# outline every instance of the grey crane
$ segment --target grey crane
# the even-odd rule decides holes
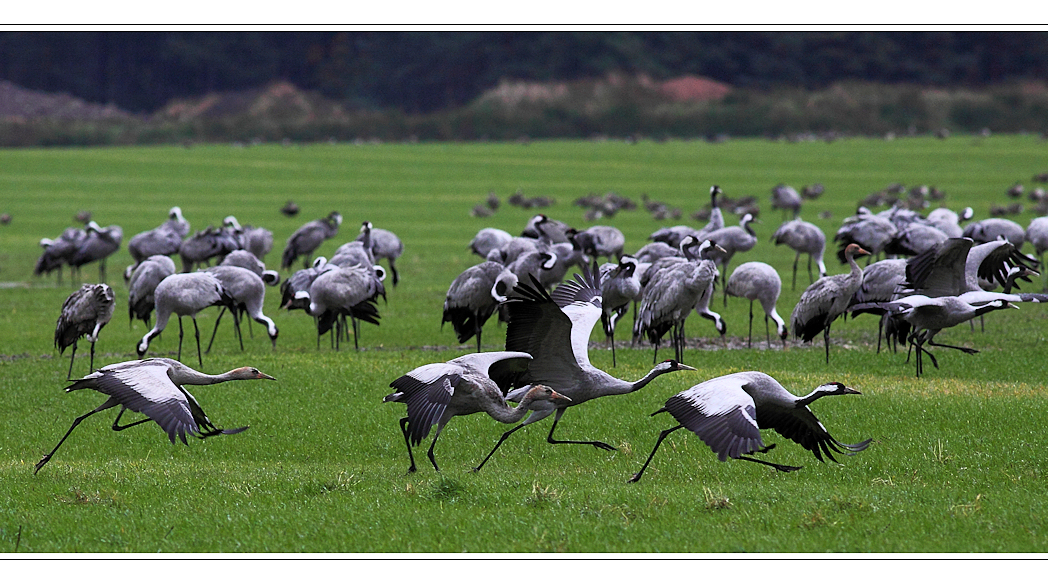
[[[765,446],[760,429],[771,429],[808,450],[821,462],[826,458],[837,463],[833,453],[852,455],[867,448],[873,439],[847,445],[833,438],[808,405],[824,396],[857,394],[861,393],[839,382],[832,382],[821,385],[805,396],[796,396],[784,388],[777,380],[762,372],[747,371],[721,376],[698,384],[669,398],[664,406],[651,415],[668,411],[679,424],[661,432],[651,453],[643,466],[628,482],[638,482],[661,444],[668,435],[682,428],[692,431],[709,446],[723,463],[729,458],[765,464],[785,473],[803,468],[774,463],[747,456],[754,453],[764,453],[774,448],[774,444]]]
[[[595,225],[577,233],[572,239],[580,245],[583,252],[595,259],[603,257],[616,261],[622,256],[625,243],[625,238],[621,230],[612,226],[602,225]]]
[[[726,284],[728,266],[731,260],[736,253],[749,251],[757,244],[757,237],[750,223],[758,222],[751,214],[747,213],[742,217],[738,226],[728,226],[706,234],[700,237],[700,241],[703,239],[710,240],[724,251],[713,256],[720,268],[722,279],[722,284]],[[727,295],[725,291],[724,304],[726,305]]]
[[[273,234],[270,230],[260,227],[256,227],[251,225],[241,226],[235,216],[230,215],[225,218],[223,222],[224,227],[232,230],[239,241],[240,249],[248,251],[260,261],[264,261],[265,256],[272,250],[273,242]]]
[[[522,232],[522,236],[546,240],[551,243],[562,243],[570,241],[570,236],[575,230],[566,223],[558,220],[552,219],[545,214],[537,214],[530,219]]]
[[[669,249],[676,250],[685,237],[691,236],[698,239],[700,232],[699,230],[687,225],[678,225],[673,227],[660,228],[651,234],[648,239],[657,244],[663,244],[669,247]],[[659,247],[660,251],[666,249]]]
[[[714,289],[715,279],[709,282],[706,290],[700,295],[695,307],[696,313],[701,317],[714,323],[715,328],[723,340],[727,329],[726,322],[719,313],[712,311],[709,306],[714,296]],[[682,348],[683,346],[683,334],[682,336]]]
[[[829,361],[829,333],[832,322],[839,316],[846,312],[852,297],[862,284],[863,272],[854,260],[856,256],[870,255],[868,251],[853,242],[845,248],[845,257],[851,268],[849,273],[820,278],[803,292],[792,313],[790,326],[794,331],[794,335],[806,342],[812,340],[819,332],[823,333],[827,365]]]
[[[224,306],[228,309],[235,309],[234,300],[224,289],[220,281],[212,274],[206,272],[175,273],[160,282],[154,292],[156,316],[156,322],[152,329],[145,334],[136,347],[137,355],[141,358],[148,349],[152,339],[159,335],[166,327],[171,315],[175,314],[178,318],[179,326],[179,346],[177,358],[180,362],[183,336],[182,316],[189,316],[193,321],[198,354],[198,362],[202,367],[202,358],[199,331],[196,316],[200,311],[212,306]]]
[[[849,245],[853,243],[868,251],[870,255],[876,255],[882,253],[886,245],[897,236],[898,227],[888,219],[884,217],[870,213],[868,209],[861,208],[856,215],[845,219],[842,225],[835,234],[834,241],[839,242],[838,257],[842,263],[847,263],[845,252]]]
[[[970,220],[974,214],[972,207],[967,207],[958,213],[944,207],[940,207],[929,212],[926,218],[928,222],[938,228],[952,238],[963,237],[963,230],[960,226],[960,222]]]
[[[419,446],[435,424],[437,428],[427,454],[435,470],[440,471],[434,456],[435,444],[447,423],[454,417],[484,412],[501,423],[517,423],[533,406],[543,403],[567,402],[571,400],[545,385],[533,385],[515,407],[508,406],[503,391],[508,389],[513,377],[522,373],[531,357],[528,353],[500,351],[470,354],[442,363],[432,363],[416,368],[393,381],[390,386],[397,391],[384,397],[383,402],[400,402],[406,404],[407,415],[400,419],[400,427],[407,446],[410,463],[408,474],[417,471],[412,452],[412,445]]]
[[[656,346],[656,361],[659,341],[670,330],[676,360],[681,361],[683,356],[684,334],[684,322],[692,310],[696,308],[703,294],[708,294],[712,283],[716,280],[718,273],[715,263],[709,256],[711,252],[722,253],[720,247],[708,240],[698,243],[698,252],[694,256],[690,251],[697,243],[694,237],[688,236],[679,244],[685,257],[664,258],[653,264],[646,272],[642,282],[644,289],[633,332],[635,338],[644,335]]]
[[[937,361],[932,353],[926,349],[924,345],[956,349],[968,354],[976,354],[977,350],[965,347],[935,343],[933,339],[941,330],[955,326],[992,311],[1008,308],[1019,308],[1007,300],[1010,295],[980,291],[954,296],[929,297],[917,294],[906,296],[894,301],[874,304],[875,307],[886,311],[890,317],[909,322],[913,332],[909,336],[909,341],[916,353],[916,374],[919,378],[923,371],[922,354],[927,354],[932,360],[933,366],[938,367]],[[857,304],[851,309],[858,310],[870,307],[866,304]]]
[[[403,244],[400,238],[393,232],[385,229],[374,228],[369,221],[368,227],[371,244],[371,251],[375,264],[381,259],[387,260],[392,277],[394,287],[399,283],[400,277],[394,261],[403,254]],[[357,236],[356,241],[363,241],[366,235],[362,232]]]
[[[378,326],[380,317],[376,302],[378,296],[385,296],[385,289],[372,267],[355,265],[325,271],[318,275],[309,288],[310,305],[306,312],[318,319],[318,348],[320,336],[336,327],[332,340],[338,349],[341,333],[340,317],[349,316],[353,328],[355,349],[359,350],[359,321],[363,320]]]
[[[939,244],[948,239],[948,235],[937,227],[923,223],[913,222],[898,231],[896,235],[884,248],[885,254],[912,256],[916,255]]]
[[[63,304],[56,325],[54,341],[61,354],[72,344],[71,360],[67,379],[72,379],[72,371],[78,340],[85,336],[91,345],[89,370],[93,370],[93,360],[97,338],[101,330],[110,320],[114,311],[115,297],[112,289],[107,284],[84,284],[67,298]]]
[[[154,255],[170,256],[179,253],[183,238],[189,233],[190,223],[184,218],[180,207],[171,207],[168,213],[168,220],[155,228],[135,235],[128,241],[128,250],[134,262],[125,272],[125,279],[129,279],[130,275],[139,264]]]
[[[262,312],[265,296],[265,285],[261,277],[252,270],[237,266],[225,265],[219,265],[208,269],[206,273],[210,273],[218,279],[226,293],[232,298],[233,306],[230,310],[233,316],[241,349],[243,351],[243,340],[239,328],[239,323],[242,313],[265,326],[273,347],[275,348],[279,331],[273,320]],[[221,319],[227,308],[223,305],[215,322],[212,337],[205,352],[209,352]]]
[[[361,225],[359,237],[353,241],[348,242],[338,247],[329,262],[339,267],[357,265],[369,267],[375,265],[375,256],[373,252],[373,242],[371,238],[372,224],[365,220]]]
[[[801,254],[808,254],[808,271],[810,283],[814,282],[812,270],[812,260],[817,263],[820,278],[826,276],[827,270],[823,258],[826,241],[825,235],[819,227],[811,223],[798,218],[784,223],[773,233],[772,242],[776,245],[784,244],[796,252],[793,264],[792,290],[796,288],[796,278],[798,261]]]
[[[498,262],[488,261],[466,269],[452,281],[445,298],[441,326],[447,322],[451,322],[459,343],[464,343],[475,336],[477,343],[477,353],[481,352],[482,328],[498,307],[498,303],[491,294],[491,290],[504,266]]]
[[[511,263],[504,266],[502,270],[496,278],[490,293],[495,300],[501,302],[505,301],[509,292],[520,282],[526,282],[529,275],[536,278],[540,283],[551,280],[542,273],[552,270],[560,259],[555,254],[548,252],[528,252],[523,254]]]
[[[173,445],[177,436],[187,445],[186,434],[202,439],[221,434],[235,434],[246,430],[247,426],[228,430],[215,427],[197,401],[183,386],[188,385],[210,385],[232,380],[275,379],[252,367],[241,367],[216,376],[199,372],[174,360],[163,358],[151,358],[143,360],[122,362],[103,367],[65,388],[66,392],[82,389],[92,389],[109,396],[102,405],[77,418],[52,451],[35,464],[34,475],[50,460],[76,427],[90,415],[118,406],[122,407],[111,427],[116,432],[153,420],[167,433]],[[125,410],[145,414],[146,418],[122,426],[118,424]]]
[[[942,243],[908,260],[906,271],[905,293],[926,295],[930,297],[955,296],[967,292],[973,292],[1006,284],[1009,271],[1013,268],[1027,268],[1032,270],[1037,267],[1035,261],[1021,253],[1009,241],[997,240],[975,245],[971,238],[950,238]]]
[[[549,251],[550,245],[549,241],[528,237],[520,236],[518,237],[513,237],[500,248],[498,249],[499,259],[504,265],[509,265],[522,255],[531,252],[536,252],[541,253]],[[490,255],[485,259],[490,259]]]
[[[722,194],[722,189],[717,185],[712,185],[710,190],[711,206],[709,218],[706,225],[695,234],[696,238],[700,241],[709,237],[709,233],[725,228],[725,221],[718,200],[718,196]]]
[[[576,240],[572,238],[570,242],[566,242],[550,244],[546,251],[549,255],[554,256],[555,260],[549,268],[535,272],[542,284],[549,289],[563,280],[571,267],[582,267],[590,262],[590,258]]]
[[[1044,267],[1044,253],[1048,248],[1048,216],[1033,218],[1029,224],[1025,232],[1025,238],[1033,247],[1035,252],[1039,259],[1040,266]],[[1048,290],[1048,281],[1045,282],[1044,290]]]
[[[865,303],[886,302],[896,299],[906,279],[907,259],[885,259],[870,264],[863,269],[862,283],[851,299],[851,305]],[[880,316],[879,323],[877,352],[880,353],[882,339],[887,318],[887,313],[883,310],[855,310],[851,306],[849,310],[853,317],[865,313],[876,314]],[[889,335],[889,341],[894,337]]]
[[[776,310],[776,304],[781,292],[781,279],[774,267],[762,262],[747,262],[737,267],[732,273],[726,286],[726,293],[731,296],[748,299],[750,307],[749,316],[749,329],[748,346],[752,346],[753,301],[759,301],[765,313],[766,335],[769,348],[771,347],[770,336],[768,329],[769,318],[776,323],[778,336],[782,340],[784,349],[788,331],[784,321]]]
[[[190,272],[199,264],[209,264],[212,259],[218,258],[220,260],[233,251],[240,249],[240,242],[234,231],[229,228],[217,228],[209,226],[205,229],[197,232],[191,237],[183,241],[179,249],[179,254],[181,258],[184,272]]]
[[[148,326],[155,306],[154,291],[162,280],[176,272],[176,267],[172,259],[165,255],[155,255],[145,259],[135,267],[128,282],[129,298],[128,308],[130,325],[136,317]]]
[[[247,269],[253,272],[260,277],[267,286],[275,286],[280,283],[280,274],[275,270],[267,270],[264,263],[259,258],[249,251],[244,249],[239,249],[231,252],[224,257],[219,265],[226,266],[235,266]]]
[[[607,264],[610,269],[600,271],[600,285],[602,301],[602,310],[601,319],[602,327],[610,344],[613,358],[613,367],[617,366],[616,361],[614,339],[614,333],[617,322],[626,312],[630,303],[635,305],[642,299],[642,288],[637,270],[639,263],[634,257],[627,255],[622,255],[619,259],[617,264]]]
[[[1025,242],[1025,230],[1017,223],[1008,219],[1000,218],[989,218],[977,222],[968,224],[962,232],[962,236],[970,238],[976,243],[984,243],[994,241],[1002,237],[1015,246],[1016,250],[1021,250]]]
[[[342,216],[337,212],[332,212],[327,217],[308,222],[295,231],[288,239],[282,255],[281,267],[286,270],[290,269],[295,260],[303,255],[305,259],[303,266],[307,267],[314,252],[324,241],[337,235],[339,227],[342,221]]]
[[[87,237],[86,230],[79,228],[70,227],[64,230],[60,236],[54,239],[42,238],[39,244],[44,250],[34,266],[34,275],[40,276],[58,270],[57,281],[61,284],[61,265],[67,264]],[[70,272],[72,280],[72,267]]]
[[[664,242],[657,241],[645,245],[632,255],[641,264],[650,264],[664,257],[669,257],[680,256],[680,250]]]
[[[123,233],[121,227],[114,225],[110,225],[104,228],[100,227],[95,221],[90,221],[85,228],[86,238],[81,241],[75,252],[68,260],[71,270],[79,274],[81,267],[86,264],[97,261],[99,262],[100,281],[105,282],[105,271],[106,259],[118,250],[121,243]]]
[[[782,209],[785,216],[791,216],[796,217],[799,213],[803,200],[794,187],[781,183],[771,189],[771,202],[772,209]]]
[[[309,304],[309,289],[315,279],[323,272],[338,268],[328,262],[322,255],[313,260],[313,264],[307,268],[300,269],[283,281],[280,288],[282,297],[280,307],[289,310],[297,309],[308,310]]]
[[[490,252],[501,248],[512,240],[513,236],[509,233],[503,230],[495,228],[483,228],[474,236],[469,245],[471,252],[483,258],[487,259]]]
[[[608,451],[617,449],[601,441],[566,441],[554,439],[553,432],[567,408],[604,396],[628,394],[643,388],[658,376],[669,372],[695,369],[673,360],[662,361],[638,381],[630,382],[616,378],[592,365],[588,357],[588,342],[592,329],[602,314],[600,291],[591,272],[585,267],[580,275],[560,285],[552,294],[547,293],[533,278],[531,284],[521,283],[514,289],[515,295],[507,301],[510,317],[507,333],[506,350],[523,352],[533,356],[525,371],[515,383],[517,388],[507,394],[507,400],[520,402],[529,389],[539,384],[551,387],[572,401],[561,404],[546,402],[531,405],[533,412],[521,423],[504,433],[494,447],[474,471],[479,471],[501,445],[516,431],[556,413],[547,440],[551,444],[586,444]]]

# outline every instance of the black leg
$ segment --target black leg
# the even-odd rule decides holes
[[[198,352],[198,358],[199,366],[203,369],[202,359],[199,330],[195,316],[192,317],[194,327],[195,339]]]
[[[434,454],[434,450],[435,444],[440,435],[443,428],[443,424],[436,429],[434,437],[428,450],[427,454],[434,468],[437,472],[441,472],[435,460]]]
[[[94,414],[119,404],[115,399],[111,397],[107,401],[97,408],[75,419],[72,425],[51,452],[44,456],[35,466],[34,475],[49,461],[72,432],[83,420]]]
[[[207,348],[204,352],[209,353],[212,347],[213,342],[215,338],[219,324],[223,315],[224,315],[227,310],[225,306],[222,306],[219,314],[216,320],[212,335]]]
[[[582,444],[591,445],[597,448],[609,451],[614,451],[618,449],[603,442],[595,441],[566,441],[556,440],[552,437],[556,427],[566,408],[560,408],[556,410],[555,418],[546,441],[551,444]]]
[[[640,470],[631,477],[628,481],[630,483],[634,483],[640,480],[644,472],[650,463],[663,440],[671,433],[683,427],[683,425],[679,425],[661,432],[654,447],[646,461]]]
[[[151,418],[147,418],[122,426],[119,425],[119,421],[122,415],[128,409],[122,406],[120,411],[115,419],[111,428],[115,431],[120,431],[145,423],[151,421]]]
[[[797,266],[800,254],[800,252],[796,252],[794,261],[793,266],[793,270],[792,289],[795,290],[796,288],[796,280]],[[809,276],[811,276],[810,267],[809,263]]]
[[[773,463],[745,456],[739,456],[737,460],[744,460],[766,465],[774,468],[782,472],[789,472],[801,469],[802,467],[790,466]]]
[[[179,322],[179,346],[177,356],[177,360],[181,362],[181,353],[183,337],[184,335],[182,319],[181,315],[178,316]]]
[[[416,472],[416,466],[413,457],[408,430],[407,428],[408,416],[400,419],[400,424],[403,436],[404,436],[409,456],[410,466],[407,472],[412,473]]]
[[[473,472],[478,472],[486,463],[500,446],[515,432],[525,426],[525,424],[521,423],[504,433],[494,447],[482,461],[480,464],[472,469]]]
[[[67,380],[72,380],[72,376],[71,376],[75,354],[77,347],[77,341],[74,341],[72,348],[72,350],[69,370],[67,376]]]
[[[94,371],[93,364],[93,359],[95,352],[95,341],[91,341],[90,357],[89,366],[89,373]]]
[[[752,348],[752,330],[753,310],[752,312],[753,304],[753,300],[750,300],[749,307],[749,323],[748,344],[748,348]]]
[[[828,322],[824,330],[824,341],[825,349],[826,363],[829,364],[829,339],[830,325]]]

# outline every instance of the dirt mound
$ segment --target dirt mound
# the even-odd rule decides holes
[[[174,100],[157,113],[158,117],[184,121],[199,119],[220,119],[246,117],[306,122],[340,117],[343,109],[336,103],[310,92],[302,91],[292,84],[285,82],[275,82],[265,87],[241,91],[213,93],[200,98]]]
[[[11,121],[22,121],[39,119],[80,120],[87,121],[109,119],[124,119],[133,117],[133,115],[112,105],[103,105],[91,103],[64,93],[49,93],[31,90],[0,79],[0,119]]]
[[[660,89],[663,94],[670,99],[677,102],[690,101],[700,101],[719,100],[726,96],[731,90],[730,86],[707,78],[695,76],[682,76],[661,83]]]

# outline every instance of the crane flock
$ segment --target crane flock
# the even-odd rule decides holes
[[[789,326],[777,311],[782,279],[770,264],[748,260],[729,273],[730,259],[758,247],[756,205],[732,205],[719,185],[711,186],[709,219],[703,227],[681,225],[652,232],[649,243],[629,254],[623,233],[609,224],[578,230],[543,213],[531,217],[518,237],[498,228],[481,228],[465,248],[484,261],[463,270],[446,289],[441,324],[450,322],[459,345],[476,340],[476,350],[445,362],[421,365],[394,380],[384,402],[405,402],[408,411],[399,423],[413,473],[417,470],[412,450],[436,428],[427,455],[437,471],[433,447],[452,417],[484,412],[500,423],[512,424],[473,470],[479,472],[514,433],[553,414],[547,443],[589,445],[608,452],[619,448],[601,440],[556,440],[553,433],[567,409],[600,397],[632,394],[666,373],[700,371],[685,362],[685,321],[692,311],[712,321],[723,339],[728,325],[709,305],[717,286],[728,296],[750,301],[748,347],[752,347],[753,301],[759,301],[765,314],[767,349],[773,349],[767,322],[772,320],[785,351],[789,329],[806,343],[823,333],[825,360],[829,364],[830,326],[840,316],[875,313],[887,338],[907,344],[915,355],[917,377],[924,375],[923,356],[940,366],[928,347],[953,348],[972,355],[977,349],[933,342],[937,333],[994,311],[1048,301],[1048,294],[1012,292],[1018,280],[1037,276],[1041,261],[1019,251],[1027,240],[1041,257],[1048,246],[1048,218],[1036,218],[1027,229],[999,217],[959,226],[973,214],[941,208],[925,217],[899,204],[878,214],[861,205],[833,236],[849,272],[830,276],[823,259],[827,238],[820,228],[800,218],[804,198],[786,184],[772,188],[772,208],[784,211],[784,220],[770,241],[794,250],[793,286],[800,254],[808,254],[809,284],[794,307]],[[174,440],[242,432],[215,427],[183,385],[205,385],[235,379],[274,379],[249,366],[218,375],[206,375],[181,364],[182,316],[193,317],[199,367],[204,367],[196,315],[213,306],[221,307],[211,340],[225,311],[231,312],[240,348],[244,348],[240,327],[243,314],[264,325],[274,351],[277,347],[277,320],[263,313],[265,287],[280,284],[280,309],[300,309],[314,319],[318,338],[330,331],[333,348],[351,333],[359,351],[360,321],[379,325],[378,297],[386,298],[384,258],[396,287],[402,278],[395,264],[405,251],[398,235],[364,221],[356,238],[341,245],[330,257],[314,256],[326,240],[338,237],[343,218],[338,211],[300,226],[288,239],[280,259],[286,277],[265,268],[264,257],[272,248],[272,231],[240,224],[231,214],[221,224],[194,233],[177,205],[160,226],[132,237],[127,246],[134,262],[124,273],[130,322],[157,320],[135,347],[142,359],[173,314],[180,319],[177,359],[154,357],[94,368],[95,345],[116,304],[114,290],[104,283],[83,285],[66,300],[56,325],[55,346],[61,351],[72,345],[67,391],[89,387],[110,396],[101,406],[76,419],[52,451],[35,464],[37,473],[83,420],[97,412],[121,405],[112,430],[121,430],[153,420]],[[789,473],[800,468],[753,457],[771,450],[759,432],[769,428],[811,452],[819,461],[866,450],[872,438],[851,445],[834,439],[808,406],[819,397],[861,393],[834,380],[801,397],[793,394],[765,372],[745,371],[701,381],[669,398],[653,415],[669,413],[678,424],[660,433],[646,462],[628,481],[639,481],[667,436],[683,427],[697,434],[721,460],[747,460]],[[120,247],[122,229],[89,221],[84,229],[68,228],[57,238],[40,240],[43,251],[33,271],[41,277],[68,264],[75,284],[82,265],[99,261],[100,281],[105,281],[105,260]],[[616,367],[614,329],[633,304],[632,346],[647,339],[656,349],[653,368],[638,381],[628,382],[594,366],[589,359],[591,331],[600,320]],[[483,328],[495,313],[506,326],[504,350],[484,351]],[[91,344],[90,374],[73,380],[76,341],[85,335]],[[669,332],[675,358],[657,363],[658,343]],[[147,418],[121,426],[119,420],[128,408]],[[739,213],[739,226],[725,226],[724,211]],[[857,257],[891,256],[859,267]],[[170,256],[182,257],[180,273]]]

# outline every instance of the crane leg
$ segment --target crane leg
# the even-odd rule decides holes
[[[753,301],[751,299],[749,306],[749,325],[748,344],[748,348],[752,348],[752,329],[753,313],[752,309],[753,305]],[[769,341],[769,347],[770,345],[770,339]]]
[[[93,364],[93,359],[95,352],[95,341],[91,341],[90,357],[89,362],[89,373],[94,371]]]
[[[563,414],[567,410],[564,408],[556,409],[556,414],[548,436],[547,437],[547,442],[551,444],[582,444],[591,445],[597,448],[609,451],[614,451],[618,449],[601,441],[566,441],[556,440],[553,438],[553,434],[558,423]]]
[[[479,465],[473,468],[471,472],[478,472],[486,463],[500,446],[515,432],[525,426],[525,424],[521,423],[507,431],[502,435],[494,447],[482,461]]]
[[[67,380],[73,380],[72,376],[72,372],[73,364],[75,358],[75,354],[77,347],[77,343],[78,342],[74,341],[72,348],[70,364],[69,370],[67,376]]]
[[[201,368],[203,367],[200,340],[200,336],[198,327],[197,322],[195,316],[192,318],[194,326],[195,339],[198,352],[198,361]]]
[[[799,261],[800,252],[795,253],[795,259],[793,264],[793,268],[792,289],[795,290],[796,288],[796,278],[798,261]],[[811,277],[810,264],[809,265],[809,277]]]
[[[181,362],[181,354],[183,337],[184,335],[182,319],[181,315],[178,316],[179,322],[179,346],[177,356],[177,360]]]
[[[829,338],[830,326],[828,323],[824,329],[824,343],[825,347],[826,363],[829,364]]]
[[[766,335],[767,345],[770,350],[771,348],[770,335],[769,318],[767,313],[764,318],[765,323],[766,327]],[[752,323],[751,326],[752,328]]]
[[[144,423],[149,422],[151,418],[146,418],[126,425],[120,426],[119,421],[122,415],[128,409],[122,406],[120,411],[115,419],[111,428],[115,431],[121,431]]]
[[[979,352],[978,350],[970,348],[964,347],[945,344],[939,344],[929,340],[927,344],[931,346],[949,348],[958,350],[963,352],[967,354],[975,354]]]
[[[630,483],[634,483],[639,481],[647,467],[648,467],[656,452],[665,438],[673,432],[683,427],[683,425],[679,425],[661,432],[654,446],[654,447],[646,461],[640,470],[631,477],[627,482]]]
[[[737,460],[742,460],[754,462],[772,467],[781,472],[789,472],[801,469],[804,467],[783,465],[745,456],[739,456]]]
[[[96,413],[115,406],[119,403],[115,398],[111,397],[97,408],[83,415],[76,418],[69,429],[50,453],[44,456],[35,466],[34,475],[49,461],[72,432],[83,420]]]
[[[434,468],[437,472],[441,472],[435,460],[434,453],[434,448],[437,440],[444,426],[439,426],[435,432],[435,434],[430,446],[427,452],[428,457],[430,460]]]
[[[407,427],[408,417],[403,417],[400,421],[400,425],[407,447],[408,455],[409,453],[410,466],[407,472],[412,473],[416,472],[416,465],[413,457],[408,430]]]
[[[219,324],[223,315],[224,315],[227,310],[225,306],[222,306],[219,314],[216,320],[213,331],[212,335],[207,348],[204,352],[209,353],[212,347],[213,342],[215,338]]]

